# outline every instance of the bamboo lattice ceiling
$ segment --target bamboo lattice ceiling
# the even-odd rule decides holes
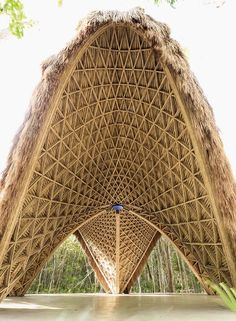
[[[179,68],[183,67],[183,58],[176,43],[165,35],[166,26],[154,22],[140,11],[117,18],[117,13],[104,14],[103,20],[98,20],[99,13],[86,22],[88,27],[81,26],[81,41],[78,36],[72,45],[67,47],[58,58],[54,58],[46,64],[43,80],[34,97],[31,111],[24,125],[30,141],[28,151],[23,129],[21,134],[26,157],[20,163],[18,190],[13,190],[16,200],[10,207],[5,199],[2,208],[12,219],[3,232],[0,274],[0,291],[3,298],[6,294],[21,295],[27,291],[31,283],[57,246],[69,235],[75,232],[90,259],[100,281],[106,290],[115,293],[127,290],[138,275],[148,255],[161,233],[168,237],[182,254],[200,281],[205,277],[233,284],[235,272],[232,239],[232,233],[224,225],[223,212],[216,202],[216,192],[209,177],[213,164],[207,165],[205,154],[209,141],[203,147],[197,133],[202,124],[197,127],[189,112],[192,102],[189,97],[182,99],[178,77],[187,78],[183,72],[176,75],[173,68],[163,54],[164,43],[173,50],[173,59],[179,59]],[[6,190],[11,191],[12,183],[7,183],[16,158],[13,151],[4,180]],[[147,21],[158,30],[156,37],[145,34]],[[116,202],[124,204],[125,210],[116,215],[110,208]],[[211,110],[202,96],[201,108],[206,109],[206,127]],[[185,90],[200,91],[189,79]],[[195,113],[201,115],[198,96]],[[226,164],[226,160],[222,158],[219,165]],[[22,146],[19,136],[17,146]],[[165,36],[166,41],[160,44]]]

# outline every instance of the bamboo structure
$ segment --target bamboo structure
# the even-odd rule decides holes
[[[236,225],[236,204],[235,183],[216,126],[212,110],[189,67],[179,44],[171,38],[169,28],[164,24],[155,21],[141,9],[137,8],[127,12],[93,12],[79,24],[76,36],[60,53],[48,59],[42,66],[43,72],[41,81],[35,90],[24,122],[15,139],[1,183],[0,214],[0,295],[24,295],[32,282],[55,250],[70,234],[75,233],[82,245],[99,280],[107,292],[118,293],[127,292],[140,273],[154,244],[162,234],[171,241],[203,285],[204,278],[236,285],[235,239]],[[125,208],[117,214],[111,209],[114,203],[121,203]]]

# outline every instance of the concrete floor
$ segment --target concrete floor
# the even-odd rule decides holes
[[[0,321],[7,321],[87,321],[160,321],[236,321],[236,314],[230,311],[223,306],[219,298],[205,295],[110,295],[100,294],[96,295],[86,294],[72,294],[68,295],[28,295],[24,297],[12,298],[5,299],[0,305]]]

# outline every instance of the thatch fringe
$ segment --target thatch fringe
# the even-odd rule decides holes
[[[106,12],[97,11],[92,13],[85,19],[80,22],[76,37],[57,55],[52,57],[44,63],[42,67],[43,71],[42,79],[34,92],[32,99],[30,103],[30,108],[23,124],[15,138],[8,160],[7,167],[3,173],[2,184],[0,210],[0,220],[1,232],[3,232],[7,222],[11,216],[15,211],[27,172],[27,168],[32,160],[43,125],[50,107],[50,102],[57,89],[60,77],[69,63],[71,58],[86,41],[88,37],[101,27],[112,22],[115,23],[125,23],[131,25],[142,33],[146,39],[152,43],[154,49],[160,53],[162,61],[170,69],[178,89],[190,113],[194,127],[197,139],[200,145],[204,146],[203,151],[209,174],[211,183],[214,188],[215,194],[215,200],[222,216],[222,223],[226,226],[232,237],[236,236],[236,202],[235,183],[229,163],[225,156],[222,143],[217,129],[211,108],[198,84],[178,43],[174,40],[170,38],[170,30],[166,25],[155,21],[150,17],[144,14],[143,9],[137,8],[127,12],[108,11]]]

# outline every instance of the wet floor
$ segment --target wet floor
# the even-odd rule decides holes
[[[92,321],[160,321],[236,321],[236,314],[230,311],[223,306],[220,299],[216,297],[204,295],[108,295],[72,294],[70,295],[29,295],[19,298],[6,298],[0,305],[0,320],[5,321]]]

